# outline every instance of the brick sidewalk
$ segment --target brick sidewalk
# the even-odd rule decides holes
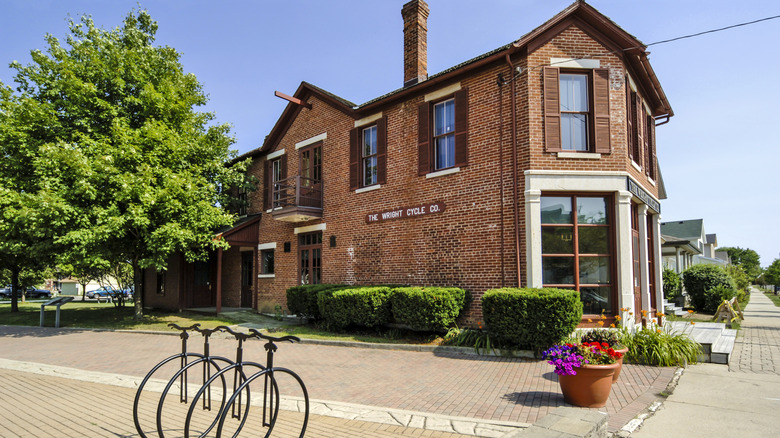
[[[126,388],[13,371],[3,370],[0,374],[0,391],[3,407],[0,411],[0,437],[55,437],[72,438],[95,437],[138,437],[131,414],[135,390]],[[444,438],[467,438],[457,434],[393,426],[376,423],[346,420],[315,415],[311,415],[306,434],[306,438],[362,437],[380,438],[420,436]],[[299,437],[302,415],[296,413],[280,412],[280,417],[274,430],[273,437]],[[172,420],[187,415],[180,405],[171,403],[171,412],[166,412],[165,436],[182,436],[181,425]],[[154,411],[147,410],[141,414],[151,420],[140,423],[148,436],[158,436],[154,427]],[[244,432],[261,430],[248,422]]]
[[[564,403],[553,369],[543,361],[474,356],[446,353],[429,353],[337,347],[305,344],[280,344],[276,357],[276,366],[287,367],[297,372],[306,383],[311,398],[462,417],[533,423]],[[7,359],[39,363],[141,377],[160,360],[181,350],[179,337],[148,334],[70,330],[30,327],[0,327],[0,356]],[[610,417],[610,430],[616,431],[654,401],[672,378],[675,369],[626,364],[605,408]],[[211,339],[212,354],[234,358],[235,341],[230,339]],[[265,361],[260,342],[249,341],[244,348],[245,360]],[[203,350],[198,337],[191,337],[189,350],[198,352]]]
[[[744,320],[741,325],[740,332],[736,340],[734,349],[729,361],[729,370],[735,372],[780,374],[780,307],[775,306],[761,291],[755,289],[744,312]]]

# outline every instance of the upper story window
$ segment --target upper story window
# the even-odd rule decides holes
[[[378,168],[377,151],[377,126],[375,125],[368,128],[364,128],[362,131],[362,171],[363,177],[362,186],[369,186],[377,184],[378,175],[377,172]]]
[[[238,187],[237,192],[237,197],[238,203],[237,212],[238,216],[242,216],[247,215],[248,205],[248,200],[247,191],[245,187]]]
[[[386,180],[387,152],[387,120],[385,115],[376,119],[376,124],[356,127],[350,131],[350,191],[379,184],[384,184]]]
[[[562,70],[556,67],[544,67],[543,74],[545,147],[546,152],[578,152],[611,153],[609,95],[609,69],[605,68]]]
[[[440,100],[423,102],[418,108],[418,174],[423,175],[445,169],[466,166],[468,162],[468,89],[464,88],[456,91],[451,95]]]
[[[439,170],[449,168],[455,166],[455,103],[454,98],[434,105],[434,155],[435,157],[434,170]]]
[[[266,160],[265,165],[265,186],[264,207],[266,210],[278,207],[278,205],[274,205],[280,200],[281,193],[279,190],[279,184],[287,178],[287,155],[285,153],[279,157],[271,160]]]
[[[561,146],[563,150],[572,151],[589,151],[589,131],[588,127],[590,114],[588,91],[588,76],[584,74],[560,74],[560,101],[561,123]]]

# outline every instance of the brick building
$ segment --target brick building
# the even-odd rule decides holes
[[[653,311],[661,298],[659,226],[660,199],[666,198],[655,155],[655,125],[666,123],[673,112],[649,63],[644,45],[585,2],[576,2],[519,40],[439,73],[428,77],[426,45],[428,7],[423,0],[413,0],[403,6],[404,40],[404,85],[398,89],[358,106],[304,81],[289,99],[289,103],[262,146],[240,157],[254,160],[249,172],[261,182],[257,191],[246,194],[250,206],[235,227],[222,233],[232,249],[214,254],[209,263],[188,264],[174,259],[165,276],[147,276],[147,304],[161,307],[242,306],[260,309],[272,304],[286,305],[285,289],[303,283],[394,284],[457,286],[470,290],[476,298],[464,319],[471,322],[481,319],[480,296],[487,289],[510,286],[574,288],[581,293],[587,315],[616,315],[620,308]]]

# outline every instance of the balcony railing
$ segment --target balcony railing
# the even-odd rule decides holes
[[[274,186],[272,193],[272,216],[276,219],[292,222],[302,222],[322,217],[323,194],[321,181],[297,175],[277,182]]]

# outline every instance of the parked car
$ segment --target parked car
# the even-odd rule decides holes
[[[110,296],[114,293],[114,289],[110,287],[106,287],[104,286],[92,291],[88,291],[85,296],[88,298],[98,298],[98,297],[102,298]]]
[[[50,290],[39,289],[32,287],[28,287],[25,291],[25,296],[28,298],[51,298],[52,294]]]
[[[50,298],[52,295],[51,291],[43,289],[38,289],[33,287],[29,287],[23,290],[26,298]],[[11,298],[12,294],[12,287],[9,285],[0,290],[0,298]]]

